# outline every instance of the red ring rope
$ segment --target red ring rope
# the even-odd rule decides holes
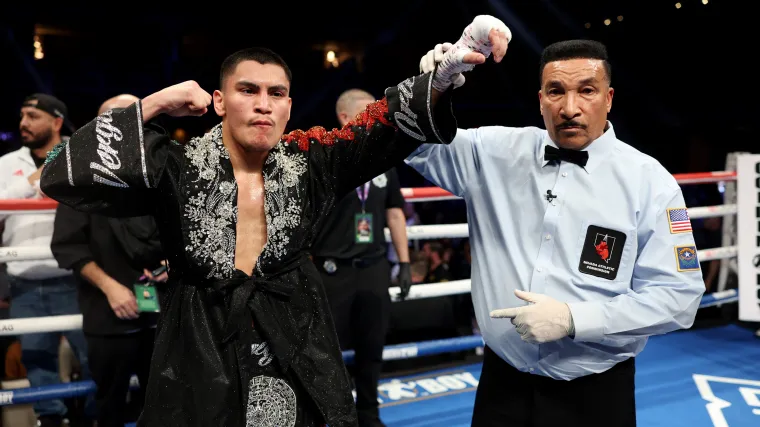
[[[722,181],[736,181],[736,172],[732,171],[716,171],[714,172],[709,172],[678,174],[673,175],[679,184],[715,183]],[[0,200],[0,210],[12,211],[56,209],[57,201],[47,198],[44,199],[16,199]],[[437,187],[419,187],[415,188],[403,188],[402,193],[406,200],[410,200],[434,198],[453,198],[454,196],[449,192]]]

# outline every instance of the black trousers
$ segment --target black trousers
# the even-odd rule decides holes
[[[133,392],[132,396],[138,400],[138,406],[141,411],[143,405],[144,389],[147,384],[155,333],[155,329],[145,329],[138,332],[116,335],[86,335],[88,347],[88,357],[92,377],[97,387],[95,398],[96,402],[98,427],[123,427],[127,422],[134,421],[129,419],[126,400],[131,376],[136,375],[140,384],[140,389]]]
[[[486,346],[482,371],[476,396],[472,422],[472,427],[582,427],[635,427],[636,421],[634,390],[635,360],[631,359],[617,364],[606,372],[578,378],[570,381],[556,380],[547,377],[521,372],[504,361]]]
[[[325,272],[321,260],[316,264],[320,270],[342,350],[354,349],[355,353],[354,365],[348,367],[349,372],[353,375],[357,396],[356,408],[360,426],[368,426],[379,425],[379,412],[377,398],[377,389],[382,367],[382,354],[389,322],[391,301],[388,290],[390,285],[390,267],[387,261],[382,258],[365,267],[355,267],[345,264],[338,264],[337,269],[332,275]]]

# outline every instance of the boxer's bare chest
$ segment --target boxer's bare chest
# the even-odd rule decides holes
[[[262,251],[267,239],[267,228],[264,204],[264,181],[262,173],[240,172],[235,172],[235,178],[238,186],[237,203],[238,211],[236,229],[235,264],[235,268],[252,275],[257,260]]]

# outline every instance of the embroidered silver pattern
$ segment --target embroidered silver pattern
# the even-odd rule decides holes
[[[65,150],[67,166],[68,181],[71,187],[75,186],[73,178],[72,169],[70,150],[68,139],[65,144]]]
[[[415,82],[415,77],[404,80],[397,86],[400,103],[400,111],[394,112],[394,118],[397,126],[405,133],[409,136],[424,143],[427,139],[417,122],[418,116],[415,112],[411,110],[410,103],[414,95],[413,93]]]
[[[144,181],[146,185],[146,188],[151,188],[148,177],[146,164],[145,149],[144,140],[143,125],[143,119],[141,107],[141,102],[139,101],[135,103],[136,109],[138,128],[139,142],[141,158],[141,163]]]
[[[296,397],[292,388],[284,380],[262,375],[255,377],[250,381],[246,419],[246,427],[294,427],[296,420]]]
[[[100,159],[100,164],[94,161],[90,162],[90,167],[93,171],[93,181],[102,184],[122,188],[129,188],[128,184],[116,175],[116,171],[120,170],[122,165],[119,153],[112,145],[115,141],[117,148],[124,137],[122,130],[113,123],[114,121],[111,109],[97,116],[94,130],[96,138],[98,142],[97,153]],[[104,175],[99,175],[95,173],[97,171]]]
[[[426,99],[426,105],[428,117],[430,122],[431,128],[436,138],[442,143],[446,144],[446,143],[441,136],[438,131],[434,118],[432,109],[431,98],[433,88],[432,84],[434,79],[431,74],[428,78],[427,92]]]
[[[273,361],[274,355],[270,350],[269,346],[267,342],[258,343],[252,344],[252,356],[260,356],[258,363],[259,366],[264,367],[268,365]]]
[[[301,177],[306,171],[306,159],[299,153],[292,154],[285,151],[279,144],[270,153],[267,158],[266,165],[275,163],[274,169],[264,174],[265,188],[265,208],[267,227],[267,241],[262,252],[262,257],[272,257],[279,260],[286,253],[292,232],[300,225],[302,214],[301,198],[299,192],[299,182]]]
[[[185,249],[200,262],[210,262],[210,272],[206,277],[229,278],[234,271],[235,237],[234,225],[237,220],[237,209],[234,202],[236,195],[236,187],[234,181],[225,181],[221,179],[223,172],[220,162],[221,158],[229,159],[229,155],[222,143],[222,128],[220,123],[202,137],[194,138],[186,147],[185,154],[194,168],[188,168],[188,174],[198,177],[193,183],[202,190],[190,197],[185,207],[184,216],[190,220],[189,241]]]

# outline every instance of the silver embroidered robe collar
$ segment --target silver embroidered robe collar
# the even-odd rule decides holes
[[[197,265],[203,269],[207,278],[229,279],[235,271],[235,249],[237,214],[237,187],[228,152],[222,141],[222,124],[220,123],[203,136],[194,138],[185,146],[185,155],[188,161],[185,170],[183,193],[188,195],[184,210],[186,249]],[[267,241],[257,263],[257,268],[261,273],[261,265],[279,260],[288,255],[291,234],[297,230],[301,222],[304,202],[300,187],[300,179],[307,169],[305,154],[298,152],[289,152],[280,142],[270,152],[265,162],[264,173],[265,210],[267,227]]]

